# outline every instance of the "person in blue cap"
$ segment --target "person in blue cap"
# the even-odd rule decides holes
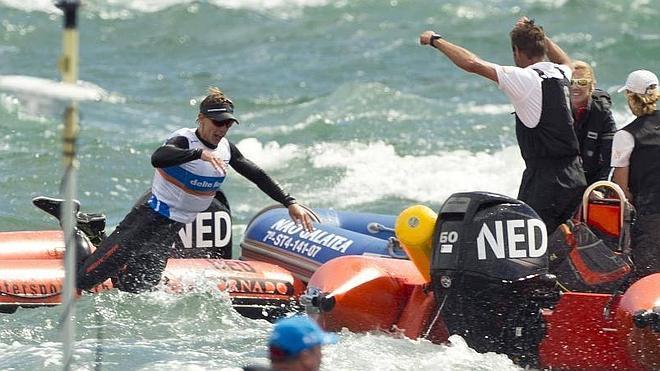
[[[334,334],[323,331],[313,320],[306,316],[294,316],[279,320],[274,327],[269,340],[269,354],[272,370],[281,371],[319,371],[322,360],[321,346],[328,344],[333,344],[338,341],[338,337]],[[248,366],[243,369],[248,371],[269,370],[266,368],[256,366]]]

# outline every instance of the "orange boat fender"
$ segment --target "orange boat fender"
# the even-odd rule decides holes
[[[660,369],[660,272],[641,278],[626,290],[615,313],[618,326],[619,339],[625,346],[632,359],[650,369]]]
[[[389,331],[394,325],[411,327],[411,323],[399,323],[400,317],[406,306],[415,287],[423,285],[425,280],[411,261],[365,256],[346,256],[331,260],[320,267],[310,279],[305,294],[301,296],[300,301],[305,307],[309,314],[314,315],[321,326],[330,331],[338,331],[345,327],[354,332],[377,330]],[[416,318],[421,320],[422,313]]]

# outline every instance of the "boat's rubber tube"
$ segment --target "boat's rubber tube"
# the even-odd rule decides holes
[[[364,255],[391,257],[393,248],[393,228],[395,217],[376,214],[340,212],[329,209],[314,209],[320,223],[314,223],[315,230],[309,233],[289,219],[287,208],[267,208],[257,215],[248,225],[241,243],[242,259],[263,261],[276,264],[292,272],[306,283],[317,268],[324,263],[341,256]],[[402,250],[394,253],[405,257]]]
[[[636,362],[651,370],[660,369],[660,272],[642,278],[633,284],[624,294],[616,311],[616,319],[618,326],[618,334],[627,351]]]
[[[390,330],[397,322],[415,286],[422,286],[425,280],[411,261],[365,256],[347,256],[334,259],[321,266],[313,275],[301,300],[309,314],[316,313],[319,323],[328,330],[339,331],[344,327],[354,332],[377,330]],[[423,320],[421,312],[417,319]]]
[[[274,319],[289,311],[303,288],[302,283],[284,269],[268,263],[215,259],[170,259],[163,274],[162,283],[165,289],[177,293],[194,290],[217,289],[228,292],[235,308],[242,314],[252,318]],[[0,260],[0,312],[11,312],[19,306],[30,307],[56,305],[61,303],[62,284],[64,276],[62,259],[27,259],[25,260]],[[97,292],[114,288],[110,279],[95,288],[91,292]]]
[[[60,259],[64,258],[65,246],[63,238],[63,234],[61,230],[54,230],[50,231],[30,231],[0,232],[0,260],[15,260],[38,259]]]

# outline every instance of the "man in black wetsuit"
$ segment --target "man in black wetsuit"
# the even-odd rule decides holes
[[[432,46],[444,54],[459,67],[469,72],[476,73],[497,83],[509,98],[516,111],[516,134],[521,153],[526,165],[519,190],[518,198],[531,206],[539,215],[546,225],[549,235],[572,215],[586,186],[586,182],[579,154],[579,146],[572,124],[568,87],[572,72],[568,55],[544,33],[543,29],[524,16],[516,24],[510,34],[515,66],[502,66],[483,60],[468,50],[448,41],[433,31],[425,31],[420,36],[420,44]],[[546,55],[551,62],[545,61]]]
[[[208,95],[201,103],[197,119],[198,127],[180,129],[171,134],[162,146],[153,153],[151,161],[155,171],[150,198],[145,202],[137,204],[96,251],[82,262],[77,273],[77,287],[86,291],[101,283],[108,278],[113,278],[115,286],[124,291],[135,292],[149,290],[159,282],[169,256],[171,246],[177,233],[185,224],[193,221],[198,213],[207,209],[224,181],[228,165],[255,184],[272,199],[287,207],[292,220],[303,225],[306,230],[312,231],[312,216],[308,210],[300,205],[260,168],[243,156],[236,146],[225,138],[229,129],[239,121],[233,116],[234,105],[218,88],[211,88]]]

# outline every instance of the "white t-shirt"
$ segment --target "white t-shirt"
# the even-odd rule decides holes
[[[615,134],[613,138],[611,161],[611,166],[616,167],[626,167],[630,165],[630,158],[635,145],[635,143],[633,135],[627,131],[623,130],[618,130]]]
[[[524,68],[512,66],[504,66],[496,65],[496,69],[498,80],[498,86],[509,98],[514,107],[517,115],[526,127],[533,128],[537,126],[541,117],[542,107],[542,89],[541,85],[542,79],[534,69],[540,70],[549,78],[563,78],[562,73],[554,67],[560,68],[563,71],[566,78],[570,80],[572,76],[572,71],[570,67],[566,65],[560,65],[550,62],[540,62]]]

